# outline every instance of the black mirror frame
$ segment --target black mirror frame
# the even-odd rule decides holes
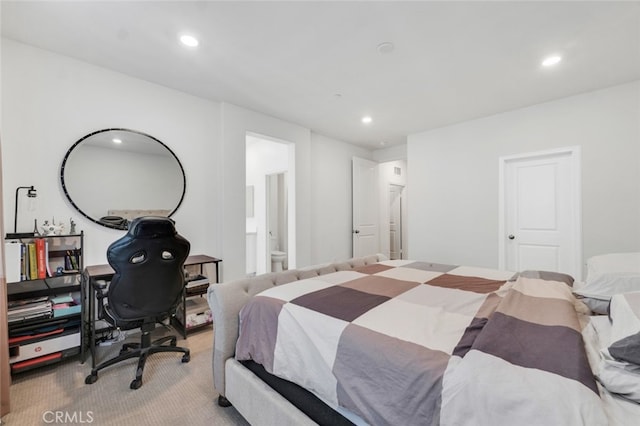
[[[65,195],[67,199],[76,210],[83,216],[93,222],[100,225],[111,229],[126,230],[127,228],[126,224],[123,226],[102,222],[89,216],[72,200],[65,184],[64,176],[65,166],[70,155],[75,148],[86,139],[97,134],[109,131],[124,131],[138,134],[149,138],[155,141],[164,147],[173,157],[177,162],[182,173],[183,186],[183,190],[179,201],[175,208],[169,213],[168,217],[171,217],[181,205],[184,199],[186,192],[186,175],[183,167],[180,161],[173,151],[165,144],[156,138],[143,132],[125,128],[108,128],[93,132],[84,136],[73,144],[68,150],[63,159],[60,171],[60,181]]]

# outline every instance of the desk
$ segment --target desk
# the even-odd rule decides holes
[[[88,349],[92,359],[92,368],[96,366],[95,358],[96,336],[95,320],[96,312],[96,294],[93,282],[100,280],[110,281],[115,272],[111,266],[107,264],[100,265],[90,265],[85,268],[82,275],[82,299],[83,297],[81,358],[81,362],[84,363],[86,359]],[[198,265],[202,268],[205,264],[215,264],[215,282],[219,283],[219,264],[222,260],[217,258],[205,255],[193,255],[188,257],[185,262],[184,266]]]

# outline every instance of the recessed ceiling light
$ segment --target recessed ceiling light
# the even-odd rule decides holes
[[[559,63],[562,59],[562,57],[558,55],[553,55],[544,59],[542,63],[542,66],[546,67],[550,67],[555,65]]]
[[[362,123],[366,124],[370,124],[372,121],[372,117],[368,116],[364,116],[361,121],[362,121]]]
[[[194,36],[185,34],[179,37],[180,41],[186,46],[189,47],[196,47],[199,45],[199,41]]]
[[[118,144],[122,143],[122,140],[118,138],[114,138],[113,140],[112,138],[112,142]]]

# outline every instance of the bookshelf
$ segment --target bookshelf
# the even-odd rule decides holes
[[[81,314],[82,304],[81,273],[83,266],[83,247],[84,233],[42,236],[32,236],[5,240],[5,260],[7,272],[7,302],[9,342],[9,360],[12,374],[51,364],[80,353],[81,343]]]
[[[189,257],[185,263],[186,278],[182,301],[178,307],[175,315],[170,319],[173,325],[183,336],[186,339],[189,332],[204,328],[212,324],[212,315],[206,297],[209,285],[219,282],[219,265],[221,259],[205,255],[194,255]]]

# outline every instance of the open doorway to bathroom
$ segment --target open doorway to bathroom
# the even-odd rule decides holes
[[[379,184],[380,198],[380,251],[391,259],[409,259],[408,248],[407,198],[407,160],[396,160],[378,164],[380,180]]]
[[[403,214],[404,207],[403,199],[404,185],[389,184],[389,258],[392,260],[403,259],[403,229],[404,225]]]
[[[295,253],[295,144],[262,135],[248,133],[246,137],[246,204],[247,208],[246,227],[246,272],[248,276],[257,275],[269,272],[283,270],[293,266],[291,253]]]

